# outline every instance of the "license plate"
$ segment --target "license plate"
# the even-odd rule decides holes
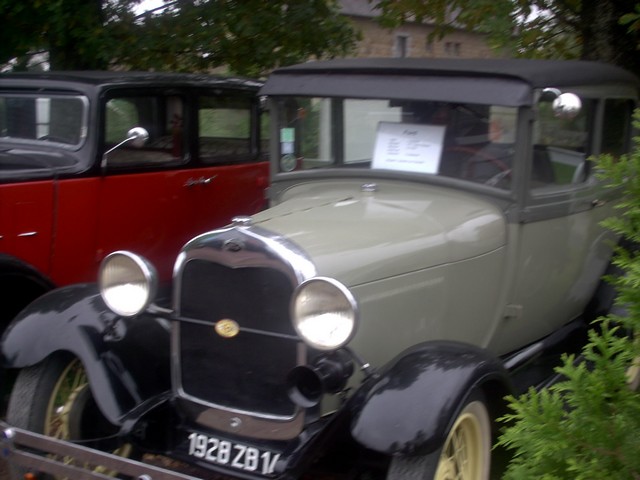
[[[196,433],[192,433],[188,436],[189,444],[189,448],[188,453],[196,458],[205,460],[214,464],[233,468],[249,472],[259,473],[263,475],[268,475],[274,472],[275,465],[281,455],[268,450],[264,450],[234,442]]]

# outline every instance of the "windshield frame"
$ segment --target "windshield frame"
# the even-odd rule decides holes
[[[377,117],[368,128],[368,140],[363,142],[364,151],[368,151],[369,155],[363,162],[372,163],[374,154],[379,153],[382,147],[379,140],[370,137],[379,136],[383,128],[387,129],[387,136],[394,142],[398,137],[393,133],[399,125],[413,127],[414,133],[426,140],[426,136],[445,128],[428,124],[428,120],[413,120],[407,114],[407,104],[418,104],[446,105],[456,110],[456,121],[460,123],[464,120],[468,123],[471,117],[484,121],[483,132],[476,131],[473,137],[490,145],[488,115],[495,115],[496,111],[508,112],[511,122],[508,143],[502,142],[509,151],[509,164],[507,174],[509,181],[499,185],[490,184],[480,190],[511,192],[515,187],[515,174],[520,168],[516,159],[516,150],[519,144],[518,137],[521,127],[519,120],[521,108],[496,105],[452,103],[446,102],[417,102],[413,99],[409,100],[398,100],[386,98],[365,98],[280,95],[269,97],[272,127],[272,179],[305,174],[322,170],[322,176],[331,175],[331,170],[338,174],[352,168],[362,175],[369,175],[375,172],[375,176],[387,175],[393,172],[395,176],[409,176],[424,177],[423,180],[430,179],[439,184],[442,179],[445,183],[460,186],[474,183],[478,185],[485,182],[473,181],[438,172],[436,166],[422,166],[414,170],[403,168],[363,168],[348,162],[355,158],[346,152],[350,146],[353,151],[353,145],[344,145],[349,143],[349,132],[358,129],[358,136],[362,131],[362,124],[345,126],[344,103],[349,102],[367,104],[376,102],[389,103],[391,108],[381,113],[381,118],[394,108],[396,118],[388,118],[389,122],[381,121]],[[292,116],[299,115],[304,108],[297,108],[297,112],[287,114],[285,104],[296,104],[302,100],[331,103],[332,107],[338,105],[343,107],[334,109],[322,120],[323,126],[334,144],[325,146],[325,152],[331,150],[333,154],[321,169],[321,164],[302,167],[299,163],[304,156],[299,154],[299,146],[305,139],[293,128],[289,128]],[[297,165],[290,164],[288,168],[283,168],[283,161],[287,156],[291,162],[298,161]],[[307,120],[310,116],[306,111],[301,115]],[[470,135],[466,141],[474,141]],[[500,172],[496,170],[491,177]],[[376,164],[385,166],[384,162]],[[377,128],[372,124],[377,123]]]

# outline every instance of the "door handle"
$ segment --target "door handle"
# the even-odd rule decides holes
[[[604,206],[607,202],[605,200],[595,199],[591,202],[591,204],[593,208],[600,207]]]
[[[29,231],[31,232],[26,232],[18,234],[17,237],[32,237],[37,235],[37,232],[35,231]]]
[[[184,186],[189,188],[198,185],[207,185],[211,183],[217,176],[218,175],[215,175],[210,177],[206,177],[202,176],[198,178],[190,178],[185,182]]]

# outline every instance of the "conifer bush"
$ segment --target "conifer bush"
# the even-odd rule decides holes
[[[532,389],[518,398],[508,397],[510,411],[499,420],[505,427],[497,443],[510,451],[511,459],[504,476],[505,480],[566,480],[640,479],[640,394],[631,380],[639,378],[640,341],[637,334],[640,330],[640,225],[640,135],[634,139],[634,152],[619,159],[603,156],[595,161],[600,177],[612,187],[621,189],[625,193],[617,206],[617,216],[606,221],[606,226],[624,239],[615,252],[614,262],[622,274],[606,279],[614,284],[617,292],[616,312],[597,320],[598,324],[589,334],[588,341],[579,357],[566,355],[557,371],[563,375],[563,381],[540,391]],[[640,130],[640,113],[636,112],[634,126]]]

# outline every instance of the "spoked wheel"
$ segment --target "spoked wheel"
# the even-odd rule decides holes
[[[82,364],[77,358],[67,355],[53,355],[37,365],[22,370],[16,380],[8,405],[7,420],[11,425],[60,439],[82,442],[86,445],[126,457],[131,456],[132,450],[131,445],[121,443],[117,435],[118,428],[108,422],[100,412],[91,393],[86,373]],[[22,478],[23,471],[13,470],[12,474],[16,478]],[[111,473],[101,467],[94,470],[107,475]]]
[[[488,480],[490,469],[491,439],[491,423],[485,403],[478,397],[468,402],[456,419],[448,435],[442,448],[428,455],[399,457],[394,457],[391,463],[387,477],[388,480],[408,479],[439,480]]]

